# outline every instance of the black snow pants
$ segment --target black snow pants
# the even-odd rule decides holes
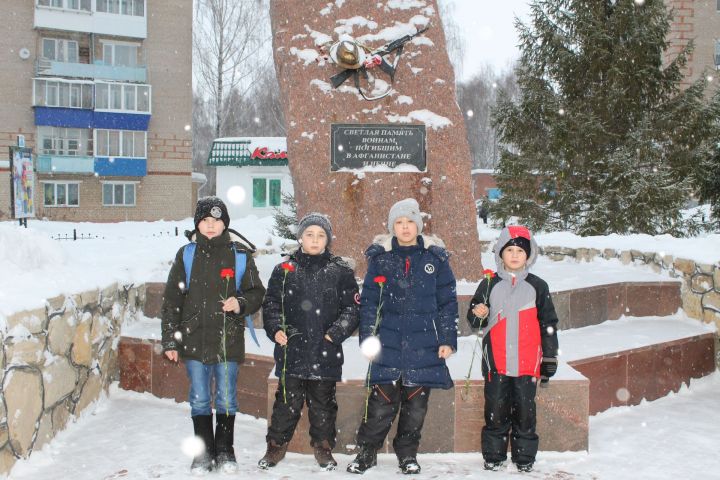
[[[273,441],[278,445],[282,445],[290,441],[300,418],[303,405],[307,402],[310,427],[309,431],[312,446],[320,445],[326,440],[331,448],[335,448],[336,436],[336,420],[338,408],[336,400],[336,382],[332,380],[308,380],[286,376],[286,391],[287,403],[284,402],[282,381],[278,383],[270,424],[266,438],[267,442]]]
[[[396,416],[400,411],[396,435],[393,441],[393,448],[399,460],[411,457],[416,457],[421,436],[421,432],[427,411],[430,389],[426,387],[416,386],[404,386],[399,383],[374,385],[368,401],[367,421],[362,421],[357,436],[357,443],[361,446],[369,446],[377,450],[382,448],[386,437]]]
[[[485,422],[482,432],[482,454],[485,461],[490,462],[499,462],[507,460],[508,440],[511,440],[511,458],[513,462],[522,464],[534,462],[538,448],[539,438],[535,431],[536,427],[536,407],[535,403],[536,387],[536,381],[532,376],[510,377],[492,372],[485,380],[484,388],[485,406],[484,412]]]

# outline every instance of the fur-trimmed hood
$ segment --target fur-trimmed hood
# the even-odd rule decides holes
[[[418,235],[418,246],[427,250],[434,254],[443,261],[448,259],[450,255],[447,251],[444,242],[438,236],[429,234]],[[384,253],[392,252],[393,248],[393,241],[394,235],[388,234],[380,234],[375,237],[372,244],[365,252],[366,256],[375,256]]]

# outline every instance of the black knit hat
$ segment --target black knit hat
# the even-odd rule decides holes
[[[218,197],[214,196],[210,196],[199,199],[196,206],[194,217],[194,222],[195,228],[197,231],[199,222],[207,217],[211,217],[222,220],[226,229],[229,227],[230,220],[227,208],[224,202]]]
[[[329,218],[324,214],[316,212],[313,212],[306,215],[299,221],[298,225],[296,238],[300,240],[304,231],[310,226],[315,225],[321,227],[325,232],[327,236],[327,244],[326,248],[329,248],[332,240],[332,227]]]
[[[519,237],[512,238],[504,245],[500,251],[500,256],[502,256],[503,250],[509,246],[516,246],[522,248],[525,252],[528,258],[530,257],[531,249],[531,244],[529,239],[521,236],[517,236]]]

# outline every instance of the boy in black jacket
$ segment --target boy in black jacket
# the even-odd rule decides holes
[[[276,375],[279,381],[267,436],[267,452],[257,465],[263,469],[273,467],[284,458],[290,440],[300,418],[303,405],[307,399],[309,414],[311,443],[316,460],[323,470],[333,470],[337,464],[331,453],[336,441],[335,421],[338,409],[335,394],[337,381],[341,380],[343,357],[342,343],[357,328],[359,293],[353,270],[340,257],[334,256],[328,250],[332,237],[332,227],[327,217],[318,213],[310,213],[299,222],[297,234],[301,248],[273,270],[263,305],[264,327],[269,338],[275,342]]]
[[[189,233],[190,243],[179,250],[168,276],[162,309],[162,344],[166,358],[175,362],[182,358],[190,383],[189,399],[195,435],[203,440],[204,448],[194,459],[191,468],[193,474],[204,474],[215,468],[226,473],[236,472],[238,467],[233,448],[235,414],[237,410],[236,388],[238,367],[244,360],[244,317],[259,311],[265,291],[252,258],[253,249],[238,233],[229,228],[230,218],[225,204],[217,197],[206,197],[198,200],[194,218],[195,230]],[[212,397],[215,404],[217,425],[213,433]],[[244,271],[237,267],[239,257],[243,260]],[[210,383],[214,377],[214,391]]]
[[[482,432],[482,450],[485,470],[499,470],[506,459],[509,439],[511,443],[511,458],[519,471],[528,472],[532,470],[538,448],[539,440],[535,431],[536,423],[535,394],[538,379],[545,381],[556,373],[558,344],[556,329],[558,320],[546,282],[527,271],[537,258],[537,246],[529,230],[521,226],[511,226],[502,230],[494,249],[498,271],[496,276],[481,282],[471,302],[467,317],[472,328],[483,327],[483,364],[485,407],[485,425]]]

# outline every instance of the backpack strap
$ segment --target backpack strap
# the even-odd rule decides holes
[[[191,277],[192,265],[197,244],[192,242],[184,246],[183,253],[183,260],[185,272],[185,288],[183,289],[186,293],[189,290]]]
[[[244,252],[238,251],[234,244],[232,246],[235,257],[235,275],[236,291],[241,294],[242,293],[241,286],[241,281],[246,269],[247,261],[247,254]],[[251,316],[247,315],[245,318],[245,322],[250,332],[251,337],[257,346],[260,347],[260,346]]]

